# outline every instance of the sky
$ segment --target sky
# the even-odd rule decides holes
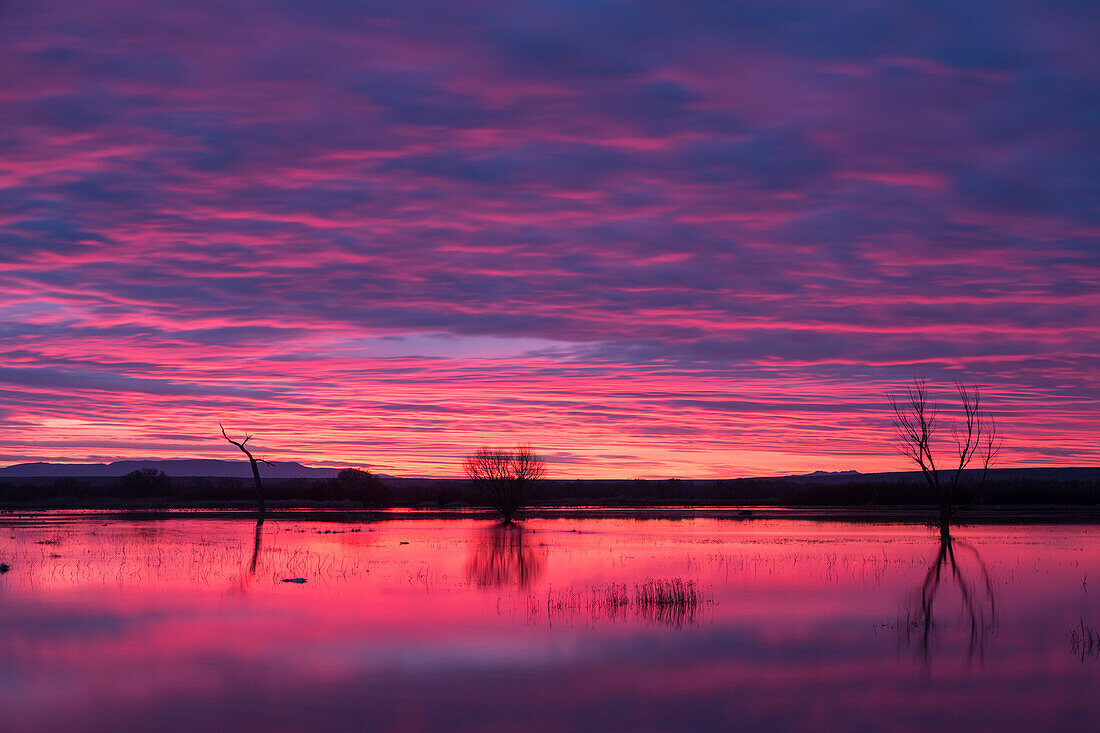
[[[728,477],[830,470],[903,470],[908,464],[892,447],[888,395],[917,377],[930,381],[948,411],[953,380],[978,385],[1004,439],[1000,466],[1100,466],[1100,5],[1088,2],[557,2],[157,1],[11,0],[0,6],[0,461],[107,461],[123,458],[240,458],[218,433],[219,421],[268,458],[409,475],[459,475],[462,457],[476,447],[530,443],[548,460],[549,477]]]

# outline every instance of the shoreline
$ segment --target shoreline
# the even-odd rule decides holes
[[[932,507],[858,507],[844,506],[734,507],[691,507],[675,506],[653,507],[586,507],[534,507],[524,512],[519,519],[590,519],[678,520],[713,519],[728,521],[795,520],[826,523],[833,522],[912,525],[936,525],[939,511]],[[231,507],[109,508],[56,508],[0,507],[0,522],[39,519],[76,519],[92,516],[116,521],[223,520],[257,521],[255,509]],[[263,516],[263,521],[318,521],[348,523],[366,523],[431,519],[493,521],[497,516],[492,510],[481,508],[421,508],[401,507],[381,509],[336,507],[277,507],[268,509]],[[1054,505],[1029,506],[986,506],[959,511],[951,526],[1026,524],[1055,524],[1100,525],[1100,506]]]

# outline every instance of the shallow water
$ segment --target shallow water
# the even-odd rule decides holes
[[[1100,648],[1074,638],[1100,626],[1100,528],[1089,526],[962,527],[949,548],[925,527],[766,520],[538,519],[508,530],[477,519],[420,519],[359,524],[271,519],[258,528],[246,520],[194,518],[129,522],[95,515],[55,515],[0,519],[0,607],[0,730],[287,730],[369,728],[401,730],[585,729],[698,730],[1092,730],[1100,715]]]

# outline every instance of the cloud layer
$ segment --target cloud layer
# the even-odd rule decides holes
[[[776,3],[366,3],[332,2],[23,3],[0,10],[4,86],[0,94],[0,460],[223,456],[215,424],[251,429],[272,458],[368,465],[390,472],[453,474],[471,446],[530,440],[553,460],[556,475],[733,475],[827,469],[904,467],[889,445],[885,393],[915,376],[980,383],[1006,437],[1005,465],[1100,463],[1100,108],[1096,103],[1099,9],[1077,3],[848,3],[815,9]]]

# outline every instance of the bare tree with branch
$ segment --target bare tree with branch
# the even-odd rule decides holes
[[[937,465],[933,440],[937,427],[937,407],[931,398],[925,380],[916,380],[907,386],[903,395],[888,395],[894,415],[893,425],[896,449],[919,467],[926,482],[939,501],[941,537],[948,537],[952,514],[959,506],[972,504],[986,480],[989,469],[1000,450],[1001,442],[994,419],[982,409],[980,389],[956,382],[956,390],[960,398],[962,415],[961,422],[952,421],[949,425],[955,452],[947,465]],[[980,480],[971,483],[969,496],[964,493],[964,471],[976,460],[981,463]]]
[[[265,504],[264,500],[261,480],[258,467],[259,462],[269,466],[275,465],[267,460],[255,458],[246,446],[247,442],[254,436],[246,433],[244,439],[238,442],[227,435],[224,427],[219,422],[219,426],[222,435],[227,441],[243,452],[248,459],[250,463],[254,479],[257,497],[257,511],[261,518],[265,511]]]
[[[489,505],[503,515],[505,524],[511,524],[515,515],[525,504],[530,487],[545,475],[545,463],[528,445],[520,445],[514,450],[481,447],[464,460],[464,471]]]

